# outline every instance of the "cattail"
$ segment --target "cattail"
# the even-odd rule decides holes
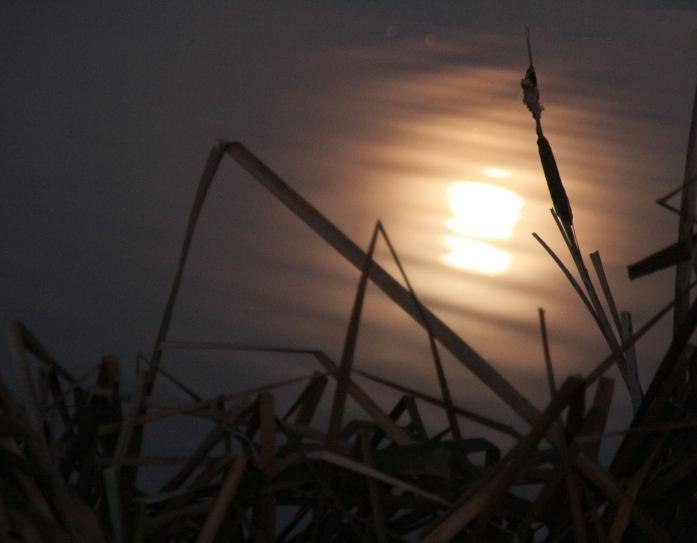
[[[540,102],[540,93],[537,84],[537,78],[533,63],[529,34],[529,30],[526,25],[526,36],[529,60],[529,66],[524,77],[521,81],[521,87],[523,91],[523,101],[535,120],[538,138],[537,143],[542,166],[555,211],[566,228],[570,231],[573,223],[573,216],[570,204],[559,173],[551,146],[543,134],[541,122],[541,115],[544,108]]]
[[[552,200],[554,208],[562,223],[569,226],[573,225],[573,215],[569,201],[558,170],[551,146],[546,138],[542,133],[540,128],[537,143],[540,157],[544,173]]]

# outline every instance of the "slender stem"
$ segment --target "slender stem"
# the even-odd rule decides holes
[[[550,392],[550,397],[553,397],[556,393],[557,389],[555,379],[548,342],[548,338],[545,319],[545,311],[540,307],[538,310],[539,316],[541,333],[543,348],[545,364],[547,375],[548,384]]]

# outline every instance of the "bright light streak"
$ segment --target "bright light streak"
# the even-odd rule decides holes
[[[465,236],[486,239],[506,239],[512,236],[514,226],[520,218],[524,203],[523,199],[512,191],[491,184],[466,181],[454,183],[450,185],[447,192],[448,204],[454,215],[446,220],[446,225],[452,232]]]
[[[501,179],[511,177],[511,172],[507,170],[500,168],[492,167],[482,168],[482,172],[489,177],[497,179]]]
[[[448,265],[455,268],[472,271],[484,274],[495,275],[504,273],[509,269],[513,259],[511,253],[493,246],[485,242],[472,240],[449,235],[443,238],[443,244],[451,251],[442,257],[442,261]]]

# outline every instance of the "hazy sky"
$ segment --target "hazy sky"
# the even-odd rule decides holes
[[[529,24],[545,110],[543,120],[574,208],[577,229],[585,253],[600,249],[620,307],[631,311],[639,325],[672,295],[672,272],[630,283],[624,267],[675,239],[676,220],[652,201],[680,184],[696,76],[697,12],[689,2],[540,2],[257,2],[80,3],[5,3],[0,10],[0,97],[2,104],[0,212],[0,310],[6,318],[23,320],[76,374],[94,365],[103,353],[115,354],[130,369],[138,352],[149,354],[171,280],[195,186],[210,146],[219,138],[242,141],[357,242],[366,247],[375,219],[382,219],[424,301],[539,406],[546,402],[536,307],[546,307],[558,373],[586,373],[607,353],[601,337],[555,266],[530,235],[534,230],[561,252],[562,244],[549,213],[550,203],[537,155],[533,121],[521,102],[519,82],[527,66],[523,26]],[[359,274],[230,161],[223,166],[204,211],[172,329],[171,337],[321,348],[339,354]],[[492,183],[521,195],[525,203],[511,238],[495,243],[514,257],[507,273],[490,277],[444,265],[448,186],[462,180]],[[424,335],[374,288],[369,291],[356,365],[436,391]],[[309,364],[291,359],[210,357],[169,360],[167,367],[206,396],[263,378],[308,370]],[[472,408],[490,399],[465,369],[449,359],[447,371],[458,400]],[[660,329],[639,347],[641,375],[649,377],[666,345]],[[487,178],[483,168],[504,168],[511,176],[501,179]],[[379,261],[389,267],[384,247],[379,250]]]

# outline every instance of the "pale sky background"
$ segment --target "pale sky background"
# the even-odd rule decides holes
[[[551,206],[537,153],[533,121],[521,101],[520,80],[527,66],[523,26],[529,24],[545,111],[542,117],[574,210],[576,228],[585,253],[600,249],[619,306],[633,313],[636,329],[672,296],[672,270],[630,283],[625,266],[673,241],[677,232],[676,218],[652,202],[681,183],[697,65],[697,12],[692,2],[343,2],[293,2],[43,3],[5,3],[0,10],[0,94],[2,105],[0,211],[0,310],[5,318],[23,320],[74,373],[85,372],[106,352],[122,359],[125,380],[131,379],[137,353],[149,354],[170,284],[195,187],[209,149],[216,139],[240,140],[364,248],[376,219],[382,219],[422,300],[538,406],[547,402],[536,308],[546,308],[557,377],[590,371],[607,353],[602,338],[562,275],[530,234],[536,231],[561,254],[563,245],[548,210]],[[355,270],[230,161],[224,164],[205,207],[169,337],[320,348],[339,358],[358,275]],[[448,185],[464,180],[492,183],[517,193],[526,201],[511,238],[494,243],[514,258],[507,273],[489,277],[444,265]],[[373,287],[365,307],[356,365],[434,394],[437,389],[425,335]],[[166,356],[165,367],[205,396],[309,371],[310,361],[286,357]],[[447,374],[458,403],[526,427],[455,361],[446,356]],[[639,368],[645,387],[667,345],[664,325],[639,345]],[[618,381],[613,422],[627,416],[628,397]],[[493,167],[507,169],[509,177],[491,180],[481,170]],[[176,392],[159,382],[162,400],[176,401]],[[383,245],[378,260],[391,270]],[[4,353],[2,372],[11,371]]]

